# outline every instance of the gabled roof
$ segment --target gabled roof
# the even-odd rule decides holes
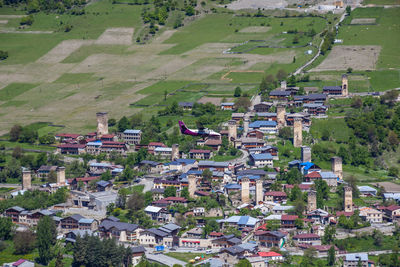
[[[319,240],[320,236],[319,235],[311,233],[301,233],[303,234],[298,234],[293,236],[292,238],[295,239],[303,239],[314,238],[318,238]]]
[[[260,121],[255,121],[249,124],[249,128],[253,128],[268,127],[273,127],[277,125],[277,122],[275,121],[266,121],[258,120]]]
[[[161,230],[165,232],[169,232],[168,233],[181,229],[181,227],[175,224],[171,223],[170,223],[168,224],[167,224],[159,228]]]
[[[291,92],[289,91],[274,90],[270,92],[269,95],[272,96],[290,96],[291,94]]]
[[[151,229],[146,229],[145,231],[161,237],[165,237],[169,235],[169,234],[161,230],[154,228],[149,228]]]
[[[129,129],[127,129],[122,133],[127,134],[140,134],[141,132],[141,130]]]
[[[288,196],[287,195],[285,192],[279,191],[268,191],[270,192],[266,192],[265,195],[268,196],[284,197]]]
[[[262,257],[281,257],[282,255],[278,253],[273,251],[268,251],[270,252],[258,252],[258,255]]]
[[[131,247],[132,254],[133,253],[145,253],[146,251],[144,247],[142,246],[139,246],[135,247]]]
[[[99,226],[99,229],[103,228],[108,231],[109,230],[114,227],[119,230],[124,230],[130,232],[131,232],[137,229],[139,225],[127,223],[114,221],[108,219],[104,219]]]
[[[269,153],[261,153],[257,154],[250,154],[251,157],[255,160],[272,160],[273,158],[273,156]]]

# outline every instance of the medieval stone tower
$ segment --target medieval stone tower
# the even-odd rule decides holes
[[[102,135],[104,135],[108,134],[108,116],[107,112],[98,112],[97,114],[96,112],[97,122],[97,138],[101,138]]]
[[[346,74],[343,74],[342,77],[342,95],[344,96],[348,96],[348,78]]]
[[[228,139],[231,144],[234,140],[238,139],[237,138],[237,128],[236,121],[234,120],[229,120],[228,123]]]
[[[31,185],[31,171],[27,169],[23,168],[22,173],[22,189],[25,190],[30,190],[32,188]]]
[[[58,167],[57,170],[57,184],[60,185],[65,185],[65,167]]]
[[[286,118],[285,120],[286,113],[285,106],[283,105],[278,105],[276,111],[277,109],[277,124],[278,128],[281,128],[286,126]]]
[[[301,161],[304,162],[311,162],[311,148],[307,146],[302,146],[301,149]]]
[[[242,203],[250,203],[250,182],[249,178],[245,177],[243,177],[241,183],[242,181],[241,198]]]
[[[301,147],[302,145],[302,119],[300,118],[296,118],[294,119],[293,132],[293,143],[294,147]]]
[[[341,179],[343,179],[342,162],[342,158],[340,157],[332,157],[331,160],[331,168],[332,172],[336,175]]]
[[[197,188],[196,180],[196,176],[194,175],[189,175],[188,178],[188,186],[189,196],[192,198],[196,197],[195,196],[196,186]]]
[[[260,179],[256,181],[256,205],[260,204],[259,203],[264,201],[263,183],[264,182]]]
[[[351,212],[353,211],[352,194],[352,188],[347,186],[345,187],[344,188],[344,211],[347,212]]]
[[[307,213],[308,212],[310,212],[316,209],[317,209],[316,195],[316,191],[312,190],[308,193]]]
[[[172,145],[171,160],[173,161],[177,159],[179,159],[179,144],[174,144]]]

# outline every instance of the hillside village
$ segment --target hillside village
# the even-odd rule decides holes
[[[0,0],[0,266],[7,267],[82,267],[165,267],[196,266],[211,267],[340,266],[349,267],[400,266],[400,58],[398,53],[400,0],[311,1],[273,0],[153,0],[48,0]]]
[[[281,87],[271,91],[268,98],[254,96],[247,111],[238,114],[235,103],[222,103],[217,109],[232,110],[231,120],[224,122],[220,137],[213,137],[194,139],[194,147],[186,153],[180,150],[179,144],[174,144],[170,147],[161,142],[142,143],[142,129],[126,129],[122,132],[109,132],[108,113],[97,112],[97,131],[86,134],[60,133],[53,136],[58,144],[55,154],[81,160],[86,157],[92,157],[87,162],[87,171],[80,177],[66,173],[66,167],[43,165],[35,169],[22,169],[22,189],[12,192],[11,197],[16,199],[27,191],[38,190],[46,194],[56,194],[61,190],[68,189],[68,195],[63,203],[55,203],[45,209],[28,209],[18,206],[4,206],[3,217],[11,219],[18,227],[18,231],[36,227],[42,217],[50,217],[56,226],[58,237],[65,245],[79,242],[85,236],[97,236],[101,238],[114,238],[116,242],[131,249],[132,265],[138,264],[145,258],[151,261],[169,265],[186,264],[173,253],[189,254],[189,264],[198,264],[208,266],[232,266],[248,261],[251,266],[273,266],[292,263],[293,257],[303,256],[303,261],[327,258],[328,264],[338,263],[342,266],[374,266],[374,262],[368,258],[369,252],[350,253],[343,241],[354,236],[367,235],[382,239],[384,235],[393,235],[400,211],[399,194],[365,185],[359,185],[344,177],[341,156],[331,157],[331,169],[325,169],[312,162],[312,148],[304,145],[303,136],[309,129],[313,118],[323,117],[328,109],[327,100],[333,98],[349,98],[347,78],[344,74],[341,86],[323,88],[323,93],[310,92],[304,95],[295,95],[299,88],[286,86],[286,81],[281,82]],[[290,129],[292,147],[301,149],[301,156],[280,167],[281,152],[276,145],[283,129]],[[213,157],[226,148],[239,156],[229,161],[213,161]],[[135,159],[134,169],[118,164],[117,158],[126,158],[133,154],[142,156]],[[339,196],[339,206],[327,208],[326,203],[334,193]],[[195,103],[177,103],[186,112],[190,112]],[[300,107],[299,112],[291,113],[286,111],[292,106]],[[354,194],[365,201],[354,202]],[[48,183],[34,184],[39,179]],[[190,254],[201,255],[190,258]]]

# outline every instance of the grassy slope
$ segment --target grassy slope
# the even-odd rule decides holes
[[[85,8],[87,14],[80,16],[76,16],[63,14],[63,15],[52,13],[48,14],[40,13],[34,15],[35,21],[32,26],[25,30],[55,31],[51,34],[0,34],[0,50],[5,50],[9,52],[9,58],[0,64],[22,64],[35,61],[63,40],[76,39],[96,39],[106,28],[115,27],[132,27],[136,29],[140,27],[141,23],[140,13],[142,8],[141,6],[121,5],[112,5],[110,1],[99,1]],[[68,24],[73,26],[73,30],[67,33],[63,31],[63,25]]]
[[[377,69],[400,68],[400,55],[398,52],[398,46],[400,42],[400,20],[398,19],[400,15],[400,8],[391,8],[387,9],[379,8],[358,8],[353,11],[350,17],[345,20],[343,24],[350,23],[353,18],[377,18],[377,25],[344,25],[340,28],[338,38],[344,40],[343,45],[380,45],[382,48],[377,64]]]

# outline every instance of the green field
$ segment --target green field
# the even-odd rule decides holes
[[[353,11],[349,17],[344,20],[342,28],[340,27],[338,38],[344,40],[343,45],[380,45],[382,48],[377,64],[377,69],[400,68],[400,55],[398,52],[398,45],[400,42],[400,22],[399,18],[400,14],[400,8],[390,8],[386,9],[382,8],[358,8]],[[377,25],[349,25],[349,24],[353,18],[377,18]]]
[[[22,94],[27,91],[35,87],[36,86],[35,84],[19,83],[14,83],[10,84],[1,90],[0,91],[0,101],[6,101],[11,100],[15,97]]]
[[[212,255],[207,255],[205,252],[201,253],[187,253],[173,252],[169,252],[164,255],[166,255],[172,257],[185,262],[189,262],[192,258],[193,259],[198,256],[200,257],[204,257],[204,259],[212,257]]]
[[[365,5],[373,4],[378,5],[400,5],[400,0],[363,0],[362,4],[363,3]]]
[[[331,119],[315,119],[312,121],[312,125],[310,131],[310,132],[314,137],[321,138],[322,133],[325,129],[329,132],[332,139],[338,141],[344,142],[348,141],[351,129],[347,126],[344,120],[345,119],[335,119],[329,118]]]

